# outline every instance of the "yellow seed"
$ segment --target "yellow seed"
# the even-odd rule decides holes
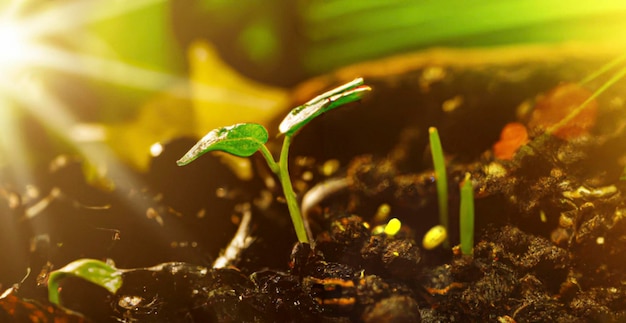
[[[384,226],[382,225],[377,225],[379,226],[375,226],[372,230],[372,235],[379,235],[383,233],[384,231]]]
[[[339,160],[335,159],[331,159],[326,161],[323,165],[321,169],[321,173],[325,176],[330,176],[334,174],[339,168],[340,164]]]
[[[424,236],[422,244],[425,249],[431,250],[437,247],[445,241],[447,236],[447,232],[445,227],[441,225],[438,225],[431,228]]]
[[[462,95],[458,95],[454,97],[443,102],[442,106],[442,110],[447,113],[448,113],[452,112],[462,105],[464,100]]]
[[[387,219],[389,216],[391,211],[391,207],[387,204],[383,202],[378,208],[373,220],[375,224],[376,223],[384,223]]]
[[[401,221],[396,218],[392,218],[387,224],[385,227],[384,232],[387,236],[393,236],[398,233],[401,227]]]
[[[548,220],[547,217],[546,213],[542,210],[540,210],[540,218],[541,222],[546,223],[547,223]]]

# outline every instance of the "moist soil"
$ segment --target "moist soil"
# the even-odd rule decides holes
[[[578,83],[611,59],[612,55],[585,57],[566,51],[505,60],[472,62],[473,52],[427,54],[416,60],[404,57],[368,63],[312,80],[294,91],[294,106],[357,75],[374,89],[363,101],[328,113],[308,125],[294,139],[290,169],[294,188],[303,201],[303,211],[314,239],[310,245],[297,242],[279,185],[259,156],[252,156],[253,178],[241,178],[223,155],[209,153],[188,166],[178,168],[174,162],[196,142],[194,138],[178,138],[164,144],[164,151],[153,159],[148,173],[138,173],[126,167],[128,177],[109,179],[109,190],[85,180],[81,158],[62,154],[37,176],[35,184],[27,189],[12,182],[6,171],[0,184],[1,245],[0,284],[7,290],[0,300],[0,321],[5,322],[564,322],[626,322],[626,211],[624,170],[626,163],[626,82],[620,81],[596,98],[582,120],[574,120],[554,131],[551,127],[550,109],[571,111],[571,105],[600,87],[609,77]],[[79,258],[107,259],[123,270],[123,286],[113,295],[105,289],[76,277],[61,281],[61,308],[47,302],[46,280],[49,272]],[[421,238],[439,221],[435,181],[428,142],[428,127],[437,126],[446,155],[449,187],[449,243],[426,251]],[[459,249],[459,183],[470,173],[475,196],[475,243],[472,255],[463,255]],[[501,131],[513,122],[523,125],[528,135],[522,147],[502,154]],[[384,226],[391,217],[403,222],[399,233],[384,232]],[[216,259],[230,243],[234,251],[216,267]],[[239,244],[231,242],[241,224]],[[565,100],[552,100],[565,88]],[[277,153],[279,139],[270,146]]]

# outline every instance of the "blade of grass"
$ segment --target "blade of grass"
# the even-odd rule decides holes
[[[461,250],[464,255],[471,255],[474,244],[474,202],[473,187],[470,173],[466,173],[464,181],[461,185],[460,200],[460,234]]]
[[[449,229],[448,220],[448,197],[447,178],[445,161],[442,146],[436,127],[429,127],[429,139],[435,174],[436,188],[437,189],[439,213],[439,223],[447,230]],[[447,237],[444,243],[444,247],[448,247],[449,245]]]
[[[625,60],[626,60],[626,54],[624,54],[617,57],[597,70],[580,81],[579,84],[582,85],[591,81],[598,77],[607,72]]]
[[[613,30],[622,30],[626,25],[626,1],[607,1],[600,3],[577,1],[572,5],[571,1],[557,0],[546,1],[530,0],[507,2],[450,0],[441,2],[406,1],[396,2],[387,2],[383,5],[370,3],[362,4],[345,0],[312,2],[304,8],[305,32],[315,45],[307,54],[305,63],[310,71],[319,71],[365,59],[377,57],[401,50],[416,49],[434,45],[462,47],[490,46],[507,44],[559,42],[577,40],[592,41],[616,39]]]
[[[307,9],[305,18],[307,22],[316,23],[309,32],[321,39],[337,38],[347,34],[362,33],[366,34],[372,32],[391,29],[395,27],[410,27],[427,24],[437,24],[440,30],[453,37],[478,31],[504,30],[524,26],[549,23],[555,20],[564,23],[572,20],[577,21],[590,17],[626,11],[626,4],[622,1],[608,1],[592,3],[587,1],[578,1],[577,6],[571,6],[572,1],[560,0],[545,1],[541,0],[524,0],[513,2],[448,0],[436,2],[428,1],[386,1],[382,3],[358,4],[360,2],[345,1],[327,1],[313,2]],[[424,30],[419,33],[420,38],[438,30]],[[507,12],[516,12],[516,15],[506,15]],[[543,33],[550,33],[549,29]],[[450,10],[451,6],[457,9]]]
[[[592,93],[590,97],[577,107],[573,110],[563,119],[546,130],[546,133],[550,134],[554,132],[570,122],[574,118],[592,101],[618,81],[623,78],[626,74],[626,67],[623,67],[606,82],[602,86]]]

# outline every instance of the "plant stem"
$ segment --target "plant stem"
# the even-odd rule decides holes
[[[274,159],[274,158],[268,149],[265,145],[261,145],[260,151],[265,159],[272,172],[276,174],[278,176],[280,176],[280,170],[279,166]]]
[[[309,241],[299,207],[297,203],[296,196],[291,183],[288,171],[288,152],[292,137],[292,136],[286,133],[279,159],[278,174],[283,190],[289,211],[299,242],[305,243],[309,243]]]

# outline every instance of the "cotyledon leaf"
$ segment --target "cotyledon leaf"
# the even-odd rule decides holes
[[[348,103],[360,100],[366,92],[371,90],[370,86],[363,85],[363,78],[358,78],[352,81],[334,89],[324,93],[301,105],[291,110],[289,114],[285,117],[279,126],[279,131],[283,134],[292,135],[314,118],[330,110]]]
[[[98,260],[92,259],[80,259],[70,263],[64,267],[51,273],[48,280],[48,285],[49,301],[59,305],[59,285],[60,281],[68,277],[79,277],[107,289],[110,293],[115,294],[122,284],[122,271],[108,264]]]
[[[186,165],[207,152],[217,150],[226,152],[239,157],[248,157],[252,155],[262,147],[268,140],[269,136],[267,131],[262,125],[254,123],[241,123],[230,126],[218,128],[211,131],[200,140],[181,158],[176,162],[180,166]]]

